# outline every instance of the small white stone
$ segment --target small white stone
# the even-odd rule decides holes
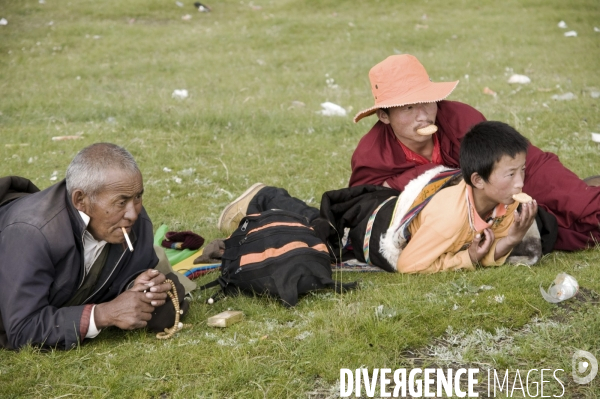
[[[513,84],[526,84],[531,83],[531,79],[527,76],[518,74],[514,74],[509,78],[508,83]]]
[[[183,323],[181,322],[179,322],[177,327],[178,327],[179,330],[183,329]]]
[[[577,97],[574,93],[570,92],[566,92],[566,93],[554,95],[551,97],[553,100],[566,101],[577,99]]]
[[[347,113],[345,109],[338,105],[334,103],[328,102],[323,102],[325,103],[321,103],[322,110],[317,112],[318,113],[325,116],[346,116]]]
[[[209,298],[207,302],[209,303],[207,304],[213,304],[214,303],[214,299],[213,298]]]
[[[189,94],[187,90],[185,89],[176,89],[172,94],[172,98],[174,98],[182,100],[188,97]]]

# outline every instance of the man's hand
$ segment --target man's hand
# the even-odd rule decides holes
[[[169,283],[165,283],[166,278],[165,275],[154,269],[149,269],[142,273],[135,279],[133,287],[130,289],[131,291],[144,292],[146,296],[146,298],[150,300],[150,304],[155,307],[161,306],[164,304],[167,297],[167,293],[172,287]]]
[[[149,269],[141,274],[135,279],[133,287],[129,290],[124,292],[112,301],[100,304],[95,307],[94,314],[96,326],[99,329],[111,326],[115,326],[121,329],[129,330],[145,327],[150,319],[155,308],[164,304],[167,297],[166,292],[171,289],[171,285],[164,282],[166,278],[163,274],[153,269]]]
[[[135,292],[130,290],[121,294],[112,301],[96,305],[94,312],[94,317],[97,329],[101,329],[106,327],[115,326],[121,329],[130,330],[145,327],[147,323],[151,318],[154,307],[151,305],[143,292]]]
[[[476,234],[473,241],[468,249],[468,252],[472,263],[477,264],[480,260],[484,258],[489,251],[494,241],[495,236],[493,232],[490,228],[486,228],[480,233]]]

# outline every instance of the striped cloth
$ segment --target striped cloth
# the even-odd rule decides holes
[[[452,169],[437,174],[421,191],[414,201],[409,210],[403,217],[399,227],[396,231],[403,229],[405,238],[410,239],[410,234],[408,230],[410,223],[418,213],[422,210],[438,191],[443,188],[456,177],[461,175],[461,170]],[[395,219],[395,208],[391,221]]]

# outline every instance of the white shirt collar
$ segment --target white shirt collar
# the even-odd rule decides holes
[[[88,215],[81,211],[78,211],[86,227],[86,229],[91,219]]]
[[[90,232],[86,229],[83,234],[84,256],[84,261],[85,273],[87,274],[93,264],[96,260],[107,243],[106,241],[100,241],[96,240]],[[87,228],[91,219],[88,215],[81,211],[78,211],[81,217]]]
[[[84,247],[84,269],[86,274],[88,273],[91,267],[96,260],[107,243],[104,241],[97,241],[86,228],[83,235]],[[95,338],[100,332],[95,323],[94,313],[95,309],[95,305],[94,305],[91,312],[90,321],[86,338]],[[85,212],[78,211],[86,227],[87,228],[91,219]]]

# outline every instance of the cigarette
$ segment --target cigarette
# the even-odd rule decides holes
[[[123,233],[129,248],[132,253],[134,250],[134,249],[131,242],[126,230],[123,226],[121,229],[122,229]]]

